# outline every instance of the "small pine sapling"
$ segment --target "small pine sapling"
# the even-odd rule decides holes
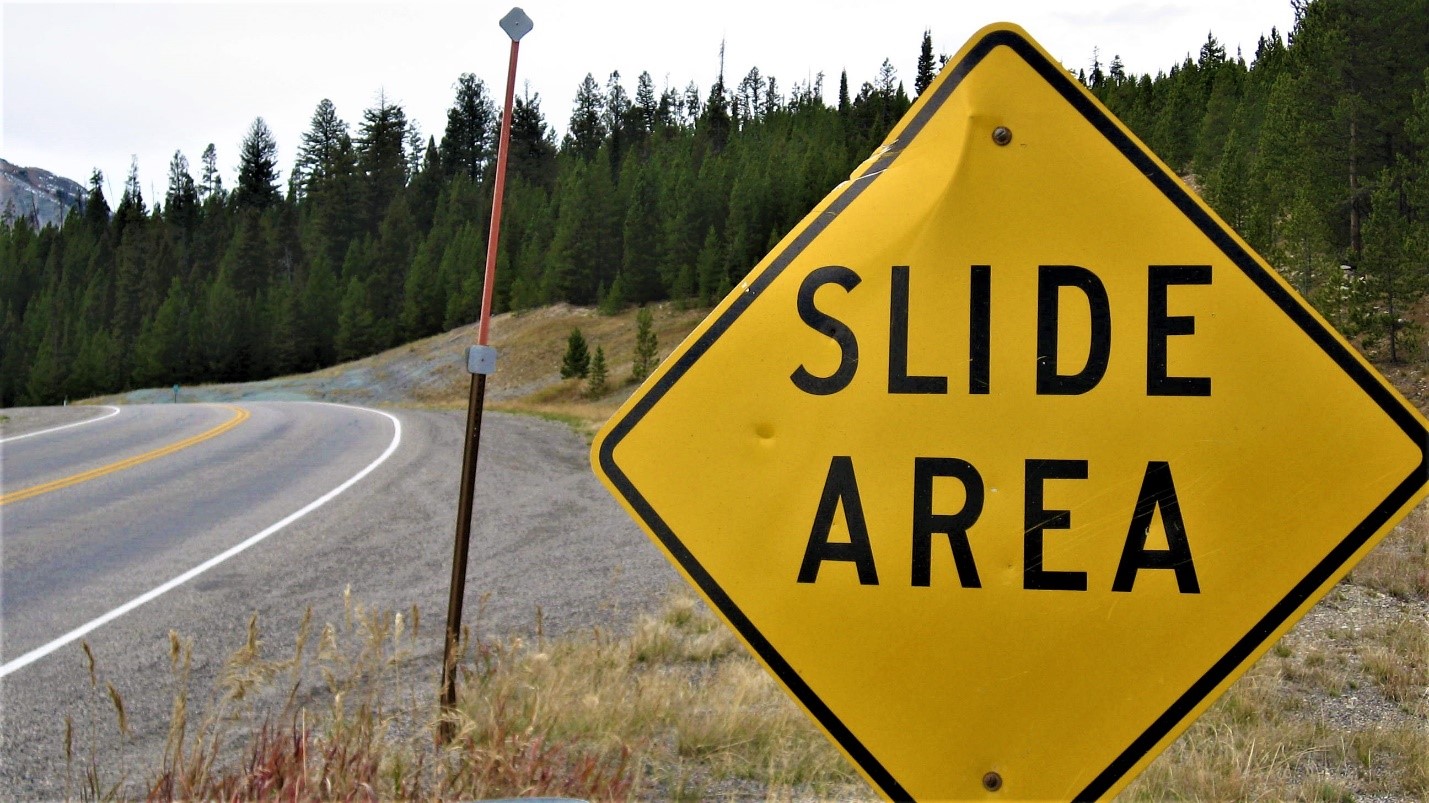
[[[561,377],[565,379],[586,377],[590,366],[590,353],[585,339],[578,328],[573,328],[567,340],[567,347],[562,359],[560,371]]]
[[[587,380],[588,384],[587,393],[592,398],[597,398],[605,394],[607,390],[607,368],[602,346],[597,346],[594,357],[590,363]]]
[[[637,382],[643,381],[655,367],[658,356],[658,341],[653,329],[653,316],[648,308],[641,308],[637,315],[637,330],[631,376],[632,381]]]

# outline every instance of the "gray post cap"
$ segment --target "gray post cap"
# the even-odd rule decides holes
[[[532,30],[533,22],[520,7],[513,7],[500,21],[500,26],[513,41],[519,42],[521,38]]]

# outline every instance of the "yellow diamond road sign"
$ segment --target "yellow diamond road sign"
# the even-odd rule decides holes
[[[1155,157],[1018,27],[998,24],[976,34],[873,156],[802,221],[625,404],[594,442],[594,469],[660,547],[872,783],[890,798],[1007,800],[1105,797],[1121,789],[1426,494],[1426,424],[1351,348]]]

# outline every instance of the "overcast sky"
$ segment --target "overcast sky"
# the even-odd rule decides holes
[[[18,165],[42,167],[86,185],[93,168],[104,170],[111,204],[116,202],[132,157],[137,155],[142,186],[148,202],[165,193],[168,163],[177,149],[187,156],[197,179],[204,147],[215,143],[226,186],[232,186],[241,141],[254,118],[262,115],[276,136],[285,179],[318,101],[329,97],[353,130],[381,91],[439,141],[459,74],[475,72],[498,99],[503,91],[509,42],[497,22],[512,6],[504,2],[428,3],[22,3],[5,0],[0,15],[3,45],[0,156]],[[631,95],[640,72],[649,70],[658,86],[682,88],[694,79],[705,97],[718,69],[720,42],[724,40],[726,80],[734,84],[755,65],[785,91],[823,72],[826,100],[836,101],[839,71],[847,70],[853,92],[889,58],[910,93],[922,32],[931,29],[935,52],[952,54],[983,25],[1001,20],[1020,24],[1054,56],[1073,69],[1089,67],[1096,47],[1104,64],[1119,54],[1129,73],[1161,72],[1197,50],[1212,31],[1232,55],[1240,48],[1250,61],[1258,38],[1275,26],[1284,34],[1294,21],[1289,0],[999,0],[979,4],[957,0],[903,0],[812,2],[523,0],[536,28],[521,42],[518,89],[540,94],[547,119],[563,133],[576,87],[588,71],[602,85],[615,69]]]

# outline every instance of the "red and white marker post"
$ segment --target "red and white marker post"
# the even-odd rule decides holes
[[[454,711],[456,700],[455,669],[460,632],[470,538],[476,465],[478,457],[486,378],[495,368],[496,350],[488,345],[490,319],[514,98],[514,88],[520,39],[532,30],[533,22],[518,6],[501,19],[500,26],[511,39],[509,64],[495,175],[493,204],[491,216],[477,344],[467,349],[467,368],[471,376],[466,433],[458,505],[440,695],[444,715]],[[454,721],[445,715],[439,726],[438,740],[447,744],[453,736]]]

